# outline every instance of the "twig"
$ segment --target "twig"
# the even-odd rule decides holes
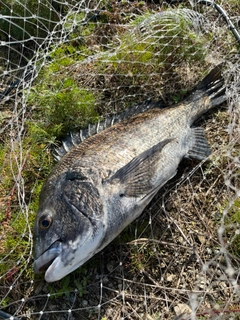
[[[16,180],[8,198],[8,200],[7,204],[5,220],[8,221],[10,219],[11,215],[11,204],[14,193],[16,189],[17,184],[20,179],[22,175],[22,172],[25,166],[29,153],[29,151],[28,151],[23,162],[21,169],[20,169]]]
[[[240,314],[240,308],[236,308],[238,309],[226,310],[221,310],[211,309],[211,311],[204,311],[196,314],[196,316],[212,315],[217,314],[235,313],[239,312]]]

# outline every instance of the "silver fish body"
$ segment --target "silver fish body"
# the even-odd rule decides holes
[[[36,273],[45,272],[45,280],[49,282],[57,281],[77,268],[106,246],[110,242],[128,225],[140,215],[146,206],[161,187],[176,174],[179,163],[186,156],[202,160],[210,154],[210,149],[205,139],[203,129],[192,127],[193,123],[204,113],[226,100],[224,86],[220,68],[216,66],[206,78],[202,81],[185,101],[171,108],[154,108],[145,112],[141,112],[108,128],[88,138],[73,148],[62,157],[46,181],[41,192],[39,208],[34,227],[35,258],[34,269]]]

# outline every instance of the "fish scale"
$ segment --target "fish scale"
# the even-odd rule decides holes
[[[45,272],[45,280],[51,282],[59,280],[80,266],[107,245],[128,225],[141,214],[144,209],[161,187],[175,175],[180,161],[185,157],[190,157],[202,160],[208,157],[211,153],[202,128],[193,126],[194,122],[203,114],[214,107],[218,106],[226,100],[224,83],[221,73],[222,66],[216,66],[200,83],[184,101],[174,106],[167,108],[162,108],[160,103],[148,102],[139,105],[139,110],[136,106],[113,120],[108,119],[106,126],[102,125],[92,127],[88,127],[80,142],[72,136],[64,148],[58,153],[59,161],[45,182],[41,191],[39,202],[39,207],[34,227],[34,240],[35,254],[34,269],[36,273]]]

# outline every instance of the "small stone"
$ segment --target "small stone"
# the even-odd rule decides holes
[[[107,266],[107,270],[110,272],[112,272],[114,268],[113,264],[112,263],[108,263]]]
[[[198,235],[197,234],[198,239],[201,244],[204,244],[206,241],[206,236]]]
[[[82,300],[82,304],[85,308],[88,304],[88,301],[86,300]]]
[[[172,274],[167,274],[166,280],[169,282],[172,282],[176,276]]]
[[[174,308],[174,310],[177,316],[179,316],[183,314],[191,314],[192,311],[189,305],[185,304],[181,304],[181,303],[177,305]]]
[[[103,284],[107,284],[109,281],[108,277],[103,277],[102,282]]]

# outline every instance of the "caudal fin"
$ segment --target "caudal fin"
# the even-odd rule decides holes
[[[223,64],[220,64],[212,69],[210,73],[196,86],[191,95],[187,98],[186,102],[191,104],[191,108],[190,125],[192,125],[200,116],[208,111],[213,108],[220,105],[226,101],[226,96],[225,91],[226,89],[222,75]]]
[[[226,101],[226,97],[225,92],[226,89],[222,75],[223,64],[218,64],[220,65],[215,66],[210,72],[197,86],[195,90],[196,93],[200,91],[203,91],[210,99],[211,104],[211,108],[221,104],[225,101]]]

